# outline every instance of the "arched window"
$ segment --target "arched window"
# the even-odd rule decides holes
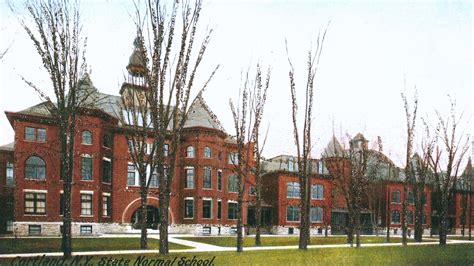
[[[399,203],[401,202],[400,197],[400,190],[394,190],[393,192],[392,190],[391,198],[391,202],[394,203]]]
[[[193,146],[188,146],[186,150],[186,157],[189,158],[194,158],[195,151]]]
[[[92,143],[92,133],[90,131],[86,130],[85,129],[82,133],[82,144],[84,144],[91,145]]]
[[[211,158],[211,148],[206,146],[204,149],[204,157],[207,158]]]
[[[392,211],[391,214],[391,223],[394,224],[400,224],[400,212],[398,211]]]
[[[39,179],[37,180],[45,179],[45,163],[43,159],[37,156],[31,156],[26,160],[25,169],[25,178],[30,179]]]

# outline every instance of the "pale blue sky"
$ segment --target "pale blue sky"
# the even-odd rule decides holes
[[[264,127],[270,123],[270,130],[264,154],[269,157],[284,153],[293,154],[295,150],[292,137],[288,80],[288,65],[285,52],[285,38],[287,38],[291,57],[296,70],[298,88],[303,90],[307,51],[316,40],[318,32],[331,20],[316,82],[316,98],[313,138],[315,142],[314,154],[317,158],[331,136],[333,121],[336,126],[336,135],[348,133],[353,136],[361,131],[370,141],[382,136],[385,151],[398,164],[404,161],[404,142],[405,134],[404,113],[400,94],[404,89],[404,76],[409,89],[417,85],[420,102],[420,115],[434,119],[434,109],[445,113],[449,106],[446,95],[450,94],[458,103],[458,109],[464,112],[470,123],[463,125],[467,132],[473,132],[472,40],[473,10],[471,1],[229,1],[205,1],[200,28],[211,27],[215,29],[207,56],[200,71],[199,88],[216,63],[222,66],[203,96],[229,133],[233,133],[228,98],[237,96],[242,70],[257,62],[272,66],[273,72],[268,104],[264,116]],[[87,59],[92,70],[92,79],[97,88],[105,93],[118,94],[132,48],[135,31],[130,14],[134,11],[130,1],[97,1],[83,1],[85,32],[88,37]],[[20,80],[20,74],[45,87],[49,85],[38,57],[14,17],[2,1],[0,5],[0,50],[12,44],[7,55],[0,64],[0,145],[13,140],[13,132],[2,112],[21,110],[38,102],[38,96]]]

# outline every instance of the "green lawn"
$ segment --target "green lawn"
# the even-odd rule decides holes
[[[175,260],[175,262],[171,265],[200,265],[196,263],[192,264],[192,259],[199,260],[211,260],[214,256],[213,265],[270,265],[274,266],[281,265],[392,265],[474,265],[474,246],[470,244],[460,244],[458,245],[450,245],[442,247],[436,245],[432,246],[386,247],[339,248],[315,249],[310,249],[305,251],[293,250],[247,251],[242,253],[232,252],[184,253],[175,253],[165,256],[157,254],[146,254],[95,256],[89,262],[93,265],[119,265],[118,262],[122,260],[122,266],[127,259],[129,265],[136,265],[138,259],[142,265],[168,265],[166,264],[157,264],[157,260]],[[0,264],[8,264],[12,263],[12,259],[7,260],[0,260]],[[187,264],[179,263],[183,260],[188,260]],[[18,257],[13,263],[20,263]],[[85,262],[85,257],[79,262]],[[64,262],[70,264],[71,260]]]
[[[236,237],[205,237],[182,237],[181,239],[189,240],[198,242],[220,246],[228,247],[232,247],[236,246]],[[263,236],[262,239],[262,246],[285,246],[298,245],[298,236]],[[331,236],[327,237],[315,236],[311,238],[311,245],[346,244],[346,236]],[[361,236],[361,243],[385,243],[385,237],[369,236]],[[244,247],[251,247],[255,246],[255,240],[254,236],[244,237]],[[401,243],[401,238],[390,237],[390,243]],[[414,242],[414,239],[409,239],[409,242]]]
[[[23,253],[55,252],[60,251],[61,242],[61,238],[20,238],[16,239],[12,238],[0,238],[0,254]],[[73,239],[73,251],[94,251],[117,250],[136,250],[140,249],[140,238],[127,238],[124,237],[120,238],[77,238]],[[150,249],[159,249],[159,240],[149,238],[148,241]],[[177,244],[170,242],[170,249],[189,249],[190,247]]]

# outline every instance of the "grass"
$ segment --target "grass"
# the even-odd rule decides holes
[[[155,260],[156,265],[170,265],[172,263],[167,264],[163,261],[162,264],[157,263],[158,260],[177,260],[171,265],[206,265],[196,263],[192,264],[192,259],[199,260],[211,260],[214,256],[213,265],[333,265],[444,265],[474,265],[474,246],[470,244],[457,244],[455,245],[442,246],[435,245],[431,246],[387,247],[338,248],[318,249],[310,249],[305,251],[295,250],[246,251],[241,253],[233,252],[191,253],[175,253],[165,256],[157,254],[146,254],[95,256],[89,261],[93,265],[119,265],[118,262],[122,261],[122,266],[126,260],[129,260],[128,265],[136,265],[137,260],[140,260],[141,265],[154,265],[150,260]],[[15,261],[9,260],[0,260],[0,264],[6,264],[19,263],[18,258]],[[180,263],[184,260],[188,260],[188,264]],[[71,260],[65,262],[70,265]],[[144,263],[146,259],[149,263]]]
[[[0,254],[25,253],[60,252],[61,238],[20,238],[16,239],[12,238],[0,238]],[[123,237],[121,238],[76,238],[72,240],[73,247],[73,251],[101,251],[124,250],[136,250],[140,249],[140,238],[127,238]],[[149,238],[148,241],[149,245],[149,249],[159,249],[159,240]],[[170,242],[169,249],[189,249],[190,247]]]
[[[229,247],[234,247],[236,244],[236,237],[182,237],[182,239],[194,241],[218,246]],[[287,246],[298,245],[298,236],[263,236],[261,240],[262,242],[262,246]],[[311,245],[321,245],[342,244],[346,244],[346,236],[331,236],[327,237],[315,236],[311,238]],[[361,236],[361,243],[385,243],[385,237],[369,236]],[[244,247],[251,247],[255,246],[255,238],[252,236],[244,238]],[[401,243],[401,238],[390,237],[390,243]],[[414,242],[414,239],[409,239],[409,242]]]

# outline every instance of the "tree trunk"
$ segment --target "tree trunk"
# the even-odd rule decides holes
[[[351,247],[353,246],[354,230],[354,215],[353,215],[351,210],[349,210],[349,214],[348,221],[349,222],[347,226],[347,243],[351,245]]]
[[[407,236],[407,203],[408,203],[406,199],[407,197],[408,191],[406,183],[404,184],[403,193],[402,212],[402,219],[401,223],[402,231],[402,244],[403,246],[407,246],[407,241],[408,243]]]
[[[414,216],[415,214],[414,221],[414,238],[416,242],[422,242],[423,226],[422,227],[423,221],[423,217],[424,201],[427,199],[423,200],[424,196],[424,184],[422,183],[417,183],[414,188],[414,197],[415,211]]]
[[[468,218],[469,224],[468,222],[469,236],[469,240],[472,240],[471,236],[472,232],[471,234],[472,228],[472,208],[471,195],[471,191],[469,188],[469,196],[468,200],[469,208],[468,206],[469,214]]]
[[[169,216],[169,193],[160,193],[160,217],[159,235],[160,241],[159,250],[160,254],[168,254],[169,252],[168,235],[168,228],[169,222],[168,218]],[[167,194],[168,195],[161,196],[163,194]]]
[[[262,208],[261,199],[261,191],[259,186],[260,184],[259,178],[257,172],[257,182],[256,180],[257,186],[257,196],[256,194],[257,198],[255,213],[255,217],[256,225],[255,223],[256,229],[255,244],[258,248],[258,246],[261,246],[261,229],[260,231],[262,217],[261,208]]]
[[[301,215],[300,228],[299,245],[299,249],[306,249],[309,243],[310,229],[309,230],[310,223],[310,219],[309,214],[310,210],[309,197],[309,191],[308,186],[310,183],[309,178],[305,176],[301,180]]]
[[[238,207],[237,222],[237,252],[243,252],[243,226],[242,219],[243,221],[242,215],[243,207],[242,209],[243,197],[243,191],[239,191],[239,195],[237,209]]]
[[[442,193],[441,211],[440,214],[440,221],[439,240],[439,244],[442,245],[446,245],[447,239],[447,228],[448,208],[448,202],[446,193]]]
[[[71,199],[72,177],[71,173],[73,164],[71,160],[74,152],[71,152],[70,141],[73,141],[74,136],[73,132],[71,133],[73,137],[69,139],[68,138],[69,135],[67,129],[67,125],[68,121],[64,117],[60,117],[60,127],[61,149],[61,153],[60,157],[61,163],[60,173],[64,183],[63,186],[64,213],[63,218],[63,223],[62,238],[61,247],[65,258],[72,258],[72,246],[71,217]],[[64,113],[61,115],[64,116]]]
[[[357,248],[360,247],[360,233],[361,229],[360,218],[360,211],[358,208],[355,212],[354,218],[354,222],[356,238],[356,246]]]
[[[141,198],[140,219],[140,226],[141,232],[140,245],[140,249],[148,249],[147,232],[147,205],[146,207],[147,199],[147,192],[142,186],[141,193]]]

